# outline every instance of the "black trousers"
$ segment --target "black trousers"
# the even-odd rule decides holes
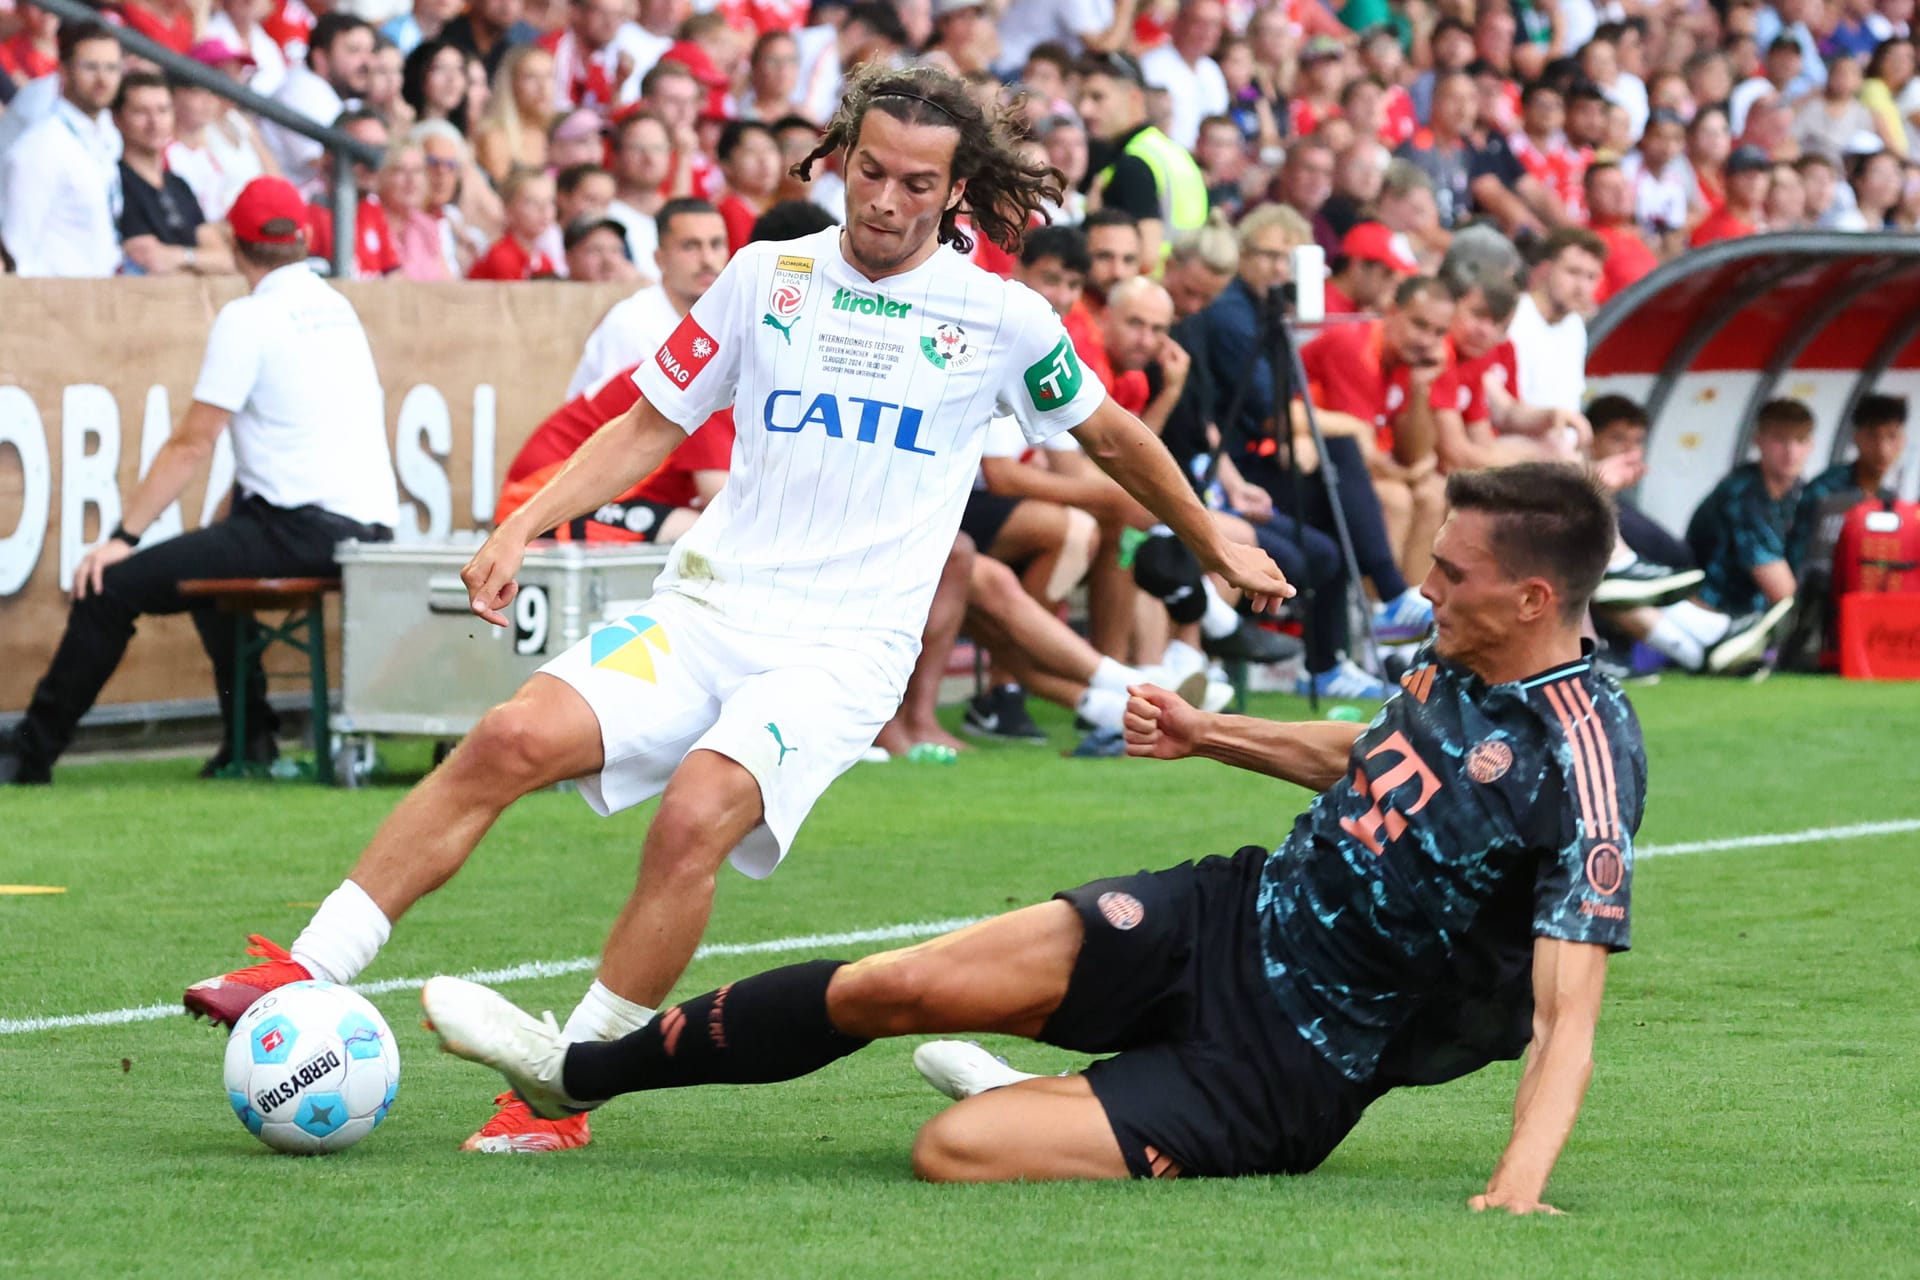
[[[1325,439],[1327,456],[1337,468],[1339,499],[1360,572],[1370,579],[1381,601],[1391,601],[1409,588],[1395,560],[1385,528],[1383,515],[1363,455],[1353,438],[1336,436]],[[1241,453],[1235,460],[1244,479],[1267,490],[1276,509],[1331,537],[1335,528],[1326,480],[1319,474],[1302,476],[1298,495],[1293,477],[1272,458]]]
[[[1633,505],[1622,501],[1617,508],[1619,530],[1628,547],[1642,560],[1678,569],[1695,568],[1693,554],[1686,544]]]
[[[141,615],[190,612],[212,665],[223,717],[230,726],[238,678],[232,620],[209,605],[180,596],[179,582],[194,578],[335,577],[334,545],[343,540],[389,542],[393,532],[385,526],[366,525],[315,507],[279,509],[256,497],[236,494],[226,520],[142,550],[104,571],[102,590],[72,604],[63,639],[16,732],[23,777],[43,773],[70,744],[76,726],[120,663]],[[265,699],[265,679],[256,660],[245,675],[248,724],[264,734],[278,725]]]

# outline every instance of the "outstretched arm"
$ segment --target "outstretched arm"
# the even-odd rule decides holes
[[[498,626],[508,625],[503,611],[517,592],[515,578],[528,542],[542,532],[594,510],[618,497],[654,471],[689,435],[684,429],[663,415],[643,395],[627,414],[600,427],[543,488],[497,527],[461,575],[469,590],[473,612]]]
[[[1280,722],[1199,711],[1167,691],[1154,686],[1133,686],[1123,725],[1129,755],[1170,760],[1196,756],[1271,776],[1318,792],[1327,790],[1347,775],[1352,747],[1364,729],[1363,725],[1336,721]]]
[[[1515,1102],[1513,1133],[1483,1193],[1468,1202],[1473,1210],[1504,1209],[1514,1214],[1561,1212],[1542,1200],[1549,1175],[1574,1125],[1591,1078],[1593,1046],[1602,997],[1608,952],[1604,946],[1542,937],[1535,940],[1533,964],[1534,1001],[1533,1035]]]
[[[1264,552],[1227,541],[1160,439],[1135,417],[1109,398],[1083,423],[1072,430],[1088,456],[1161,521],[1199,558],[1203,566],[1252,596],[1254,609],[1261,612],[1276,600],[1293,596],[1294,589]]]

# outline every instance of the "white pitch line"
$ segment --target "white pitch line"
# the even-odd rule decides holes
[[[1641,847],[1635,851],[1637,857],[1669,856],[1730,850],[1831,842],[1875,836],[1920,832],[1920,819],[1900,819],[1841,826],[1809,829],[1798,832],[1763,834]]]
[[[1919,819],[1903,819],[1639,847],[1634,853],[1637,858],[1685,855],[1743,849],[1812,844],[1920,832]],[[839,933],[807,935],[751,943],[711,944],[698,948],[694,960],[716,957],[785,953],[934,936],[974,923],[983,916],[893,925]],[[178,1002],[83,1014],[36,1018],[0,1019],[0,1036],[76,1027],[120,1025],[156,1020],[183,1013]],[[590,971],[598,966],[598,957],[581,957],[558,961],[536,961],[498,969],[474,971],[462,976],[481,983],[495,984]],[[425,978],[398,978],[356,986],[362,994],[375,995],[422,987]]]
[[[695,961],[715,957],[786,953],[937,936],[976,922],[984,917],[965,917],[892,925],[846,932],[797,936],[750,943],[709,944],[697,949]],[[183,1007],[177,1002],[74,1015],[0,1020],[0,1036],[75,1027],[121,1025],[184,1015]],[[461,976],[480,983],[494,984],[591,971],[599,965],[598,957],[581,957],[558,961],[536,961],[498,969],[472,971]],[[425,978],[396,978],[355,986],[365,996],[423,987]]]

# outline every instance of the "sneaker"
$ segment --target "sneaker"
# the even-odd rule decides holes
[[[1026,708],[1025,691],[1016,683],[987,690],[968,702],[961,725],[962,731],[974,736],[1032,743],[1045,743],[1048,738],[1032,719]]]
[[[262,958],[260,963],[194,984],[183,993],[183,1004],[188,1014],[206,1018],[218,1025],[233,1026],[252,1004],[271,991],[293,983],[313,980],[314,976],[283,948],[260,935],[249,935],[247,954]]]
[[[35,764],[28,759],[16,733],[0,734],[0,785],[46,785],[51,783],[51,769],[45,766]]]
[[[1763,663],[1766,650],[1774,632],[1793,607],[1794,597],[1787,597],[1766,609],[1734,620],[1726,636],[1708,650],[1705,663],[1705,671],[1717,674],[1732,673],[1747,674],[1754,665]]]
[[[421,998],[427,1028],[439,1036],[443,1051],[498,1070],[536,1118],[559,1121],[595,1108],[599,1102],[581,1103],[565,1095],[562,1079],[567,1045],[550,1011],[537,1019],[485,986],[458,978],[438,975],[422,987]]]
[[[1116,728],[1096,728],[1089,730],[1069,754],[1071,758],[1083,758],[1092,759],[1122,757],[1126,754],[1124,732]]]
[[[1373,633],[1376,641],[1385,644],[1406,643],[1424,638],[1432,625],[1432,605],[1416,589],[1410,588],[1394,599],[1376,606],[1373,615]]]
[[[244,764],[240,770],[232,771],[235,776],[258,775],[270,769],[279,756],[277,742],[273,734],[269,733],[252,737],[248,745]],[[203,764],[198,775],[203,781],[228,776],[233,763],[230,740],[224,740],[215,755]]]
[[[1203,648],[1208,655],[1222,660],[1255,663],[1268,663],[1286,661],[1302,654],[1302,645],[1294,637],[1265,629],[1250,618],[1241,616],[1234,632],[1219,639],[1203,639]]]
[[[1236,690],[1232,684],[1224,681],[1215,681],[1209,680],[1206,685],[1202,699],[1194,704],[1204,711],[1210,713],[1220,712],[1230,705],[1236,698]]]
[[[1704,573],[1697,569],[1677,569],[1636,559],[1621,567],[1608,570],[1593,595],[1592,604],[1599,606],[1665,606],[1685,599],[1704,578]]]
[[[529,1154],[571,1149],[587,1145],[592,1141],[588,1117],[585,1113],[558,1120],[546,1120],[535,1116],[527,1104],[510,1091],[499,1095],[494,1100],[498,1110],[488,1122],[462,1143],[461,1150],[493,1154]]]
[[[1326,671],[1310,675],[1303,673],[1297,680],[1293,691],[1296,695],[1349,700],[1385,701],[1396,692],[1395,687],[1367,672],[1348,659],[1343,659]]]
[[[1006,1061],[972,1041],[937,1040],[921,1044],[913,1054],[914,1067],[935,1090],[957,1102],[974,1095],[1037,1077],[1011,1068]]]

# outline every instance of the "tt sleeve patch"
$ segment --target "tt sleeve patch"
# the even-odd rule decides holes
[[[1025,384],[1034,408],[1043,412],[1059,409],[1071,402],[1080,390],[1085,375],[1069,338],[1063,335],[1053,350],[1025,371]]]
[[[718,342],[689,314],[680,323],[658,350],[655,362],[676,386],[685,388],[718,352]]]

